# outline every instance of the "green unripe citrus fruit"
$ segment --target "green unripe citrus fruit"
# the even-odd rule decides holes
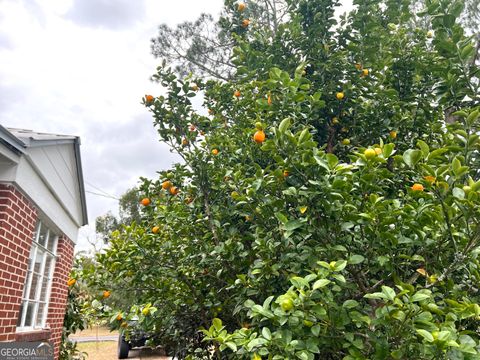
[[[366,149],[364,152],[364,154],[367,159],[371,159],[375,157],[377,154],[375,150],[373,149]]]
[[[289,311],[293,308],[294,304],[292,299],[291,298],[287,298],[283,300],[282,299],[281,305],[280,303],[282,309],[285,311]]]

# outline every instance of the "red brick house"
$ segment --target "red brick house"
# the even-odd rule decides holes
[[[86,205],[80,153],[80,141],[78,137],[38,133],[32,131],[16,129],[7,129],[0,125],[0,341],[51,341],[55,347],[55,358],[57,358],[66,303],[68,274],[72,264],[74,248],[79,228],[87,223]]]

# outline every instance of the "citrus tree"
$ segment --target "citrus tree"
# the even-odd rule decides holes
[[[226,0],[224,22],[236,44],[231,61],[237,68],[230,82],[178,76],[164,62],[153,76],[166,91],[143,97],[144,105],[151,111],[158,134],[184,160],[155,179],[142,179],[142,220],[112,234],[109,249],[97,257],[98,267],[89,273],[91,284],[115,293],[135,291],[136,302],[130,308],[112,309],[110,299],[103,299],[112,325],[128,331],[139,328],[155,335],[150,341],[164,346],[179,358],[286,359],[479,359],[479,241],[479,83],[474,42],[455,21],[462,14],[462,1],[428,1],[422,14],[412,14],[410,1],[357,0],[353,11],[336,22],[334,15],[337,0],[286,1],[288,16],[274,29],[249,20],[249,5]],[[425,18],[432,28],[417,28],[417,15]],[[193,107],[192,99],[203,98],[204,110]]]

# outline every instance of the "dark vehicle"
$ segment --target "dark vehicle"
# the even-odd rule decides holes
[[[130,334],[128,341],[126,338],[123,331],[121,331],[119,336],[118,343],[118,349],[117,351],[118,359],[124,359],[128,358],[129,351],[133,348],[137,347],[141,347],[145,346],[146,341],[148,338],[145,333],[138,331]]]

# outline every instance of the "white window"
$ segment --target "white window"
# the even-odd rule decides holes
[[[26,331],[45,328],[45,325],[48,312],[48,304],[55,264],[58,236],[53,233],[43,222],[38,221],[35,232],[29,259],[28,270],[24,287],[21,306],[17,326],[17,331]]]

